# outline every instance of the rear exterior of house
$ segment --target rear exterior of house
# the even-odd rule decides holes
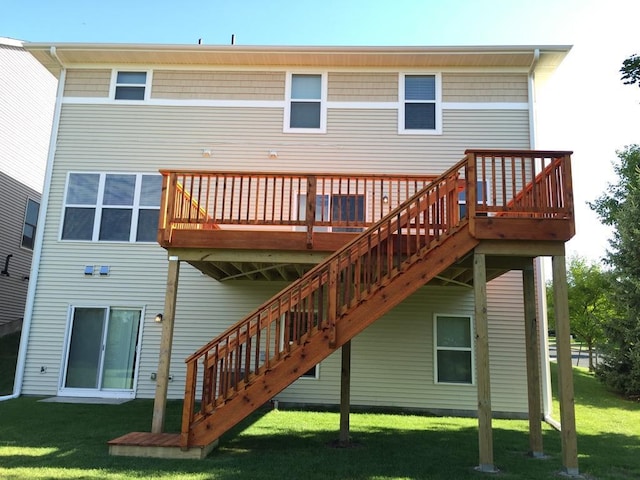
[[[28,303],[28,339],[24,341],[21,394],[40,395],[153,398],[156,393],[163,324],[157,314],[167,314],[168,262],[181,259],[168,382],[167,398],[183,398],[187,381],[186,358],[410,196],[410,185],[426,185],[465,157],[466,149],[528,151],[534,147],[534,95],[568,51],[568,47],[388,48],[252,47],[32,44],[26,48],[60,80],[49,169],[35,287]],[[366,407],[394,407],[422,411],[474,415],[478,405],[474,291],[462,268],[458,273],[430,280],[355,337],[352,343],[351,404]],[[492,410],[495,416],[526,417],[528,408],[522,271],[501,266],[487,288]],[[192,186],[201,185],[204,171],[211,186],[224,184],[223,172],[256,177],[241,184],[229,180],[230,198],[242,203],[243,192],[272,175],[280,176],[275,190],[255,195],[255,210],[285,208],[273,199],[287,177],[289,222],[259,222],[248,219],[253,204],[222,226],[198,224],[195,236],[220,228],[234,237],[216,249],[190,239],[177,246],[182,229],[163,231],[172,186],[182,193],[195,215],[211,218]],[[340,400],[340,355],[332,353],[273,398],[281,404],[336,405]],[[274,232],[301,234],[308,219],[324,224],[314,227],[318,239],[342,235],[333,247],[319,248],[308,242],[280,248],[271,244],[261,256],[256,242]],[[314,190],[315,202],[308,203],[310,179],[322,176],[339,184],[384,178],[401,179],[380,188],[334,187]],[[474,195],[478,203],[503,196],[488,180],[480,180]],[[464,218],[468,203],[455,186],[451,193],[457,215]],[[543,398],[548,401],[548,383],[543,379]],[[377,203],[387,210],[374,214]],[[204,265],[209,254],[216,260]]]
[[[22,43],[12,39],[0,38],[0,139],[0,292],[0,336],[20,330],[26,302],[32,256],[52,122],[56,79],[22,47]]]

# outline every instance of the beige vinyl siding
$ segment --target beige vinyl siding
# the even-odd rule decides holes
[[[382,73],[330,72],[328,76],[328,101],[357,102],[396,102],[398,99],[398,73]]]
[[[153,83],[151,91],[151,99],[196,99],[219,100],[284,100],[285,80],[285,72],[260,71],[252,72],[214,71],[177,71],[155,70],[153,74]]]
[[[398,136],[395,110],[329,109],[327,135],[284,134],[282,108],[241,108],[66,104],[62,109],[43,248],[23,390],[24,394],[55,394],[59,385],[70,305],[91,305],[145,307],[137,397],[152,398],[156,389],[150,373],[156,372],[161,329],[152,319],[163,310],[166,281],[166,251],[154,244],[61,242],[59,236],[67,171],[152,173],[162,169],[191,169],[261,171],[296,171],[406,173],[439,174],[461,158],[466,147],[528,148],[528,112],[512,110],[453,110],[444,112],[444,136]],[[473,312],[469,289],[423,289],[354,340],[354,383],[351,400],[356,404],[473,410],[477,401],[474,387],[433,385],[433,313]],[[216,282],[185,264],[181,266],[169,398],[181,398],[184,391],[184,358],[282,288],[282,283],[256,282]],[[339,395],[339,354],[334,354],[320,365],[320,380],[300,379],[278,398],[309,403],[334,403]],[[515,405],[507,399],[512,381],[522,374],[522,359],[510,351],[496,358],[504,360],[504,370],[493,378],[495,409],[519,412],[526,410],[526,400]],[[502,324],[514,310],[516,295],[497,305],[490,331],[506,346],[517,332],[508,327],[502,340]],[[110,265],[110,277],[83,276],[84,265]],[[203,147],[213,150],[210,159],[202,156]],[[278,151],[278,159],[267,158],[271,149]],[[504,295],[514,295],[507,286]]]
[[[23,318],[32,257],[32,250],[21,247],[25,214],[28,200],[30,199],[40,202],[40,193],[35,191],[0,171],[0,224],[0,270],[4,269],[7,256],[11,255],[8,268],[9,276],[0,275],[0,325],[16,321]]]
[[[132,164],[148,172],[163,169],[186,169],[259,171],[404,173],[413,174],[439,174],[461,159],[466,148],[529,148],[528,112],[518,110],[452,110],[444,112],[444,135],[422,135],[401,136],[397,134],[397,112],[392,110],[329,109],[327,135],[282,133],[283,110],[278,108],[244,108],[101,105],[63,105],[60,132],[58,138],[58,157],[68,157],[69,165],[85,170],[103,169],[104,164],[116,170],[132,171]],[[202,156],[203,148],[212,149],[211,159]],[[278,151],[278,159],[267,158],[270,150]]]
[[[69,69],[66,74],[64,92],[64,97],[86,97],[107,98],[109,95],[112,69]]]
[[[372,406],[390,406],[412,409],[451,410],[469,413],[476,410],[477,390],[475,385],[458,385],[436,384],[434,380],[434,355],[433,318],[435,314],[456,314],[474,316],[473,293],[470,289],[454,287],[426,287],[421,289],[367,329],[352,341],[351,405]],[[488,289],[491,295],[498,294],[500,299],[495,301],[493,295],[489,301],[489,327],[491,354],[491,389],[493,410],[504,414],[525,413],[527,409],[527,393],[523,335],[521,277],[519,273],[511,273],[490,283]],[[340,350],[321,363],[319,380],[301,378],[276,398],[283,402],[329,404],[339,403],[340,387]]]
[[[442,102],[528,102],[528,78],[526,74],[501,74],[479,73],[443,73],[442,78]]]

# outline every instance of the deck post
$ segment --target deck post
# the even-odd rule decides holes
[[[475,308],[475,345],[477,380],[479,439],[479,461],[478,471],[490,473],[498,471],[494,465],[493,456],[492,413],[490,387],[490,367],[489,356],[488,321],[486,267],[486,259],[484,254],[474,253],[473,273]]]
[[[347,341],[341,348],[341,387],[340,410],[340,423],[339,444],[342,448],[350,445],[350,391],[351,369],[351,341]]]
[[[563,466],[566,474],[572,476],[579,475],[577,452],[577,438],[575,416],[573,373],[571,361],[571,350],[566,263],[565,255],[554,255],[552,259],[554,304],[556,323],[556,338],[558,373],[558,387],[560,408]]]
[[[529,429],[530,455],[535,458],[544,458],[543,448],[542,427],[541,392],[540,369],[540,354],[538,346],[539,323],[536,314],[535,281],[533,266],[533,258],[530,264],[523,271],[523,286],[524,308],[526,362],[527,373]]]
[[[154,433],[162,433],[164,429],[171,355],[174,329],[174,325],[178,284],[180,262],[177,256],[169,256],[165,302],[162,324],[162,331],[158,366],[156,377],[156,387],[151,432]]]

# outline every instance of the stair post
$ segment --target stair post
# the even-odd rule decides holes
[[[339,444],[342,448],[350,445],[350,440],[349,436],[350,430],[350,391],[351,369],[351,339],[341,347],[341,387],[340,410],[340,425]]]
[[[162,319],[162,332],[158,367],[156,375],[156,387],[151,432],[154,433],[162,433],[164,429],[168,386],[173,336],[178,283],[180,261],[177,256],[170,256],[167,275],[167,281],[164,312]]]
[[[305,218],[306,220],[306,236],[307,248],[312,248],[313,244],[313,235],[316,213],[316,196],[317,184],[316,177],[310,174],[307,178],[307,191],[306,214]]]

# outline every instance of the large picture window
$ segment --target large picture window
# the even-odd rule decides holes
[[[285,131],[312,132],[324,132],[326,129],[326,106],[324,100],[326,96],[324,75],[320,74],[291,74],[289,78],[288,93],[288,105],[285,117]]]
[[[435,359],[435,383],[473,384],[473,366],[472,319],[468,316],[442,315],[435,315],[434,319]]]
[[[61,239],[67,240],[130,242],[155,242],[157,233],[162,179],[161,175],[101,173],[70,173],[68,179]]]
[[[441,120],[439,96],[439,77],[434,74],[425,74],[413,75],[406,74],[401,77],[400,87],[401,111],[399,117],[399,133],[414,133],[421,134],[441,132]]]

